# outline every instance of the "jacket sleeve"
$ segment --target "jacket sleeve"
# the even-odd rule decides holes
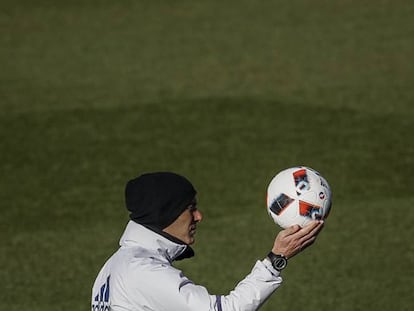
[[[196,285],[186,278],[182,277],[179,287],[179,291],[180,299],[184,304],[188,306],[188,310],[207,311],[252,311],[257,310],[282,283],[282,279],[277,271],[272,268],[269,262],[265,261],[257,261],[250,274],[245,277],[228,295],[213,295],[209,294],[206,288],[202,286]]]

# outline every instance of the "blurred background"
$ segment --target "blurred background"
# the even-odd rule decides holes
[[[118,241],[128,220],[123,194],[126,180],[148,171],[172,170],[189,178],[198,190],[199,206],[205,217],[197,232],[196,258],[176,264],[195,282],[206,286],[212,294],[227,294],[270,249],[279,230],[265,212],[266,186],[277,172],[290,166],[305,165],[318,170],[329,182],[334,194],[332,210],[323,232],[313,246],[292,260],[284,274],[284,284],[265,304],[261,310],[412,310],[414,306],[411,293],[414,286],[413,203],[414,148],[412,134],[414,130],[414,2],[400,0],[287,1],[111,1],[107,0],[27,1],[3,0],[0,5],[0,153],[1,239],[0,274],[1,310],[89,310],[92,283],[102,264],[118,247]]]

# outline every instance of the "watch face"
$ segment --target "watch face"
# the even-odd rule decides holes
[[[283,270],[287,265],[288,262],[286,257],[280,254],[277,255],[272,252],[271,251],[268,255],[268,257],[270,260],[272,264],[273,268],[279,271]]]
[[[275,269],[280,271],[281,270],[285,268],[287,264],[287,262],[286,258],[279,256],[275,258],[273,262],[273,266]]]

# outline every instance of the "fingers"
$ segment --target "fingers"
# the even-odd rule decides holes
[[[322,229],[324,224],[323,221],[316,221],[302,228],[302,230],[298,231],[299,242],[301,246],[301,250],[303,250],[314,243],[317,237],[317,236]]]
[[[323,221],[312,221],[312,222],[302,228],[298,233],[299,236],[303,236],[312,235],[316,234],[321,229],[323,225]]]
[[[288,258],[292,257],[314,243],[316,238],[323,226],[323,221],[313,221],[302,228],[297,225],[292,226],[280,232],[276,238],[273,250],[276,253],[282,253]]]
[[[301,243],[302,247],[301,245],[300,251],[302,251],[313,244],[315,242],[316,238],[316,236],[314,236],[310,238]]]
[[[294,225],[292,226],[291,226],[280,232],[281,236],[286,237],[295,233],[299,231],[300,229],[301,231],[301,227],[298,225]]]
[[[287,237],[291,235],[295,235],[292,237],[298,239],[304,238],[306,241],[307,237],[309,237],[315,235],[322,229],[323,225],[323,221],[313,221],[307,225],[303,227],[301,227],[298,225],[294,225],[280,232],[281,236],[283,237]]]

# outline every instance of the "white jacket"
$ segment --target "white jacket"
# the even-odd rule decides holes
[[[130,220],[120,241],[120,248],[104,265],[98,275],[93,286],[92,295],[92,311],[124,311],[128,310],[141,311],[218,311],[243,310],[248,311],[257,310],[263,303],[280,285],[282,280],[277,271],[272,268],[269,260],[257,261],[250,274],[245,277],[228,295],[210,295],[205,287],[195,284],[180,271],[172,266],[172,261],[186,249],[186,245],[178,244]]]

